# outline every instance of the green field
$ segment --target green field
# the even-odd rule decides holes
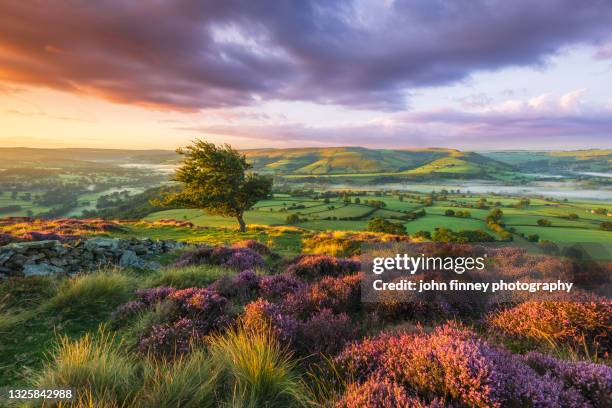
[[[411,194],[400,199],[397,194],[380,193],[354,193],[349,204],[345,203],[341,197],[329,198],[329,202],[309,197],[291,197],[284,195],[261,201],[251,210],[245,213],[245,221],[251,225],[280,226],[287,225],[287,215],[298,214],[301,220],[292,226],[315,231],[353,231],[366,230],[370,219],[380,217],[404,224],[409,234],[421,231],[433,232],[436,228],[445,227],[455,231],[468,230],[481,230],[499,238],[487,225],[486,219],[492,208],[500,208],[504,214],[501,221],[509,230],[513,230],[515,238],[537,234],[541,240],[549,240],[560,244],[572,242],[599,243],[612,243],[612,232],[600,230],[601,223],[610,220],[608,216],[591,213],[595,208],[610,208],[606,202],[586,202],[552,201],[533,198],[526,207],[516,208],[522,197],[482,195],[447,194],[439,197],[430,205],[424,205],[421,200],[426,194]],[[180,209],[155,212],[144,219],[148,221],[171,219],[191,222],[198,226],[235,228],[237,224],[234,219],[211,215],[199,210]],[[409,212],[421,210],[426,212],[426,216],[413,220],[402,220]],[[446,210],[469,211],[470,217],[446,216]],[[385,202],[385,208],[374,208],[368,201]],[[481,199],[486,199],[486,208],[467,208],[476,206]],[[551,222],[551,226],[538,226],[539,219],[545,219]],[[568,214],[576,214],[578,219],[569,219]],[[355,197],[359,197],[359,203],[355,203]]]

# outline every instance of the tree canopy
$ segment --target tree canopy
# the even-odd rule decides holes
[[[184,157],[182,165],[176,170],[173,180],[181,183],[182,188],[177,192],[164,195],[161,204],[165,206],[177,206],[191,208],[201,208],[210,214],[236,218],[242,231],[246,231],[246,225],[243,218],[244,212],[251,208],[256,202],[271,195],[272,178],[247,172],[252,167],[246,160],[245,155],[240,153],[227,144],[220,146],[201,140],[197,140],[185,148],[179,148],[176,152]]]

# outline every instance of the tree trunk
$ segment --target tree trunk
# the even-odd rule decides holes
[[[246,225],[244,221],[242,213],[236,217],[240,227],[240,232],[246,232]]]

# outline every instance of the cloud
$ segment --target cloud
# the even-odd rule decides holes
[[[275,0],[226,0],[222,1],[170,0],[142,2],[112,0],[105,2],[57,2],[47,8],[36,2],[0,2],[0,80],[92,95],[115,102],[169,110],[196,111],[200,109],[255,105],[264,100],[310,101],[351,107],[393,111],[404,109],[408,93],[419,88],[449,84],[464,80],[476,71],[495,70],[511,66],[540,65],[567,44],[594,43],[611,35],[612,1],[586,0],[578,8],[573,0],[514,0],[445,1],[415,0],[377,1],[342,1],[312,0],[279,2]]]
[[[591,147],[612,148],[612,109],[591,107],[587,104],[580,104],[580,109],[575,109],[585,90],[579,89],[558,97],[548,94],[526,100],[508,101],[497,106],[484,109],[467,111],[448,108],[422,111],[392,113],[370,121],[345,125],[315,127],[299,123],[276,125],[208,125],[184,127],[180,129],[201,134],[212,134],[220,136],[262,140],[273,142],[282,141],[294,146],[315,145],[345,145],[349,144],[376,147],[459,147],[471,149],[515,148],[580,148],[586,145]]]

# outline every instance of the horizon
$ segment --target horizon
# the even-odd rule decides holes
[[[549,0],[535,5],[530,1],[472,3],[469,8],[453,2],[347,0],[333,4],[312,0],[278,7],[273,1],[253,4],[239,0],[205,4],[195,1],[134,4],[119,0],[110,4],[59,4],[50,11],[29,3],[0,3],[0,119],[3,125],[0,147],[91,148],[171,150],[199,137],[216,143],[228,143],[241,150],[267,148],[344,147],[348,144],[371,148],[422,148],[433,146],[470,151],[526,150],[612,149],[612,3],[586,1],[578,11],[570,0]],[[389,32],[388,26],[409,28]]]
[[[355,145],[346,145],[344,146],[301,146],[281,148],[277,147],[245,148],[237,148],[238,151],[273,150],[321,149],[361,148],[371,150],[403,150],[407,151],[428,150],[456,150],[462,152],[471,152],[476,153],[485,152],[489,153],[498,152],[567,152],[590,151],[596,150],[601,151],[605,151],[612,150],[612,148],[593,148],[571,149],[515,149],[517,148],[499,149],[473,150],[448,147],[438,147],[434,146],[422,147],[399,147],[377,148]],[[152,151],[175,152],[177,148],[172,149],[154,148],[107,148],[85,147],[38,147],[16,146],[0,146],[0,150],[5,149],[20,149],[43,150],[96,150],[119,151]]]

